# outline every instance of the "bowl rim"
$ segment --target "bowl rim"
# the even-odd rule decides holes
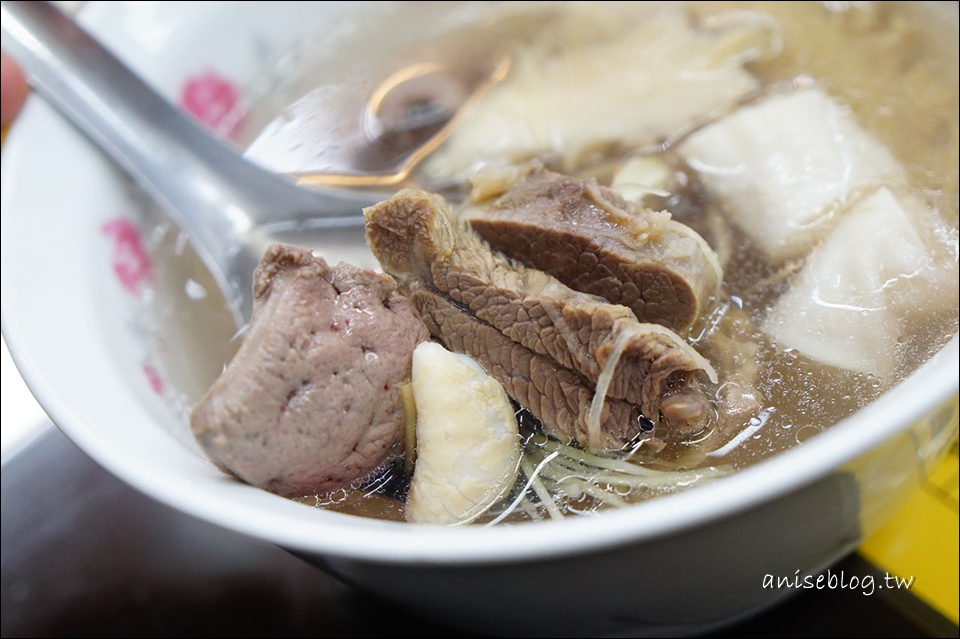
[[[116,442],[106,441],[96,433],[97,413],[84,407],[85,397],[75,388],[67,387],[56,369],[63,364],[44,348],[42,329],[20,317],[24,285],[13,280],[18,265],[7,257],[15,253],[16,220],[4,212],[2,290],[0,294],[0,323],[14,361],[32,392],[55,424],[96,462],[138,490],[181,511],[216,524],[300,552],[397,564],[461,565],[527,561],[600,550],[657,538],[699,527],[781,497],[827,475],[903,431],[928,412],[954,397],[960,384],[960,354],[957,335],[926,364],[878,400],[810,440],[741,471],[691,490],[592,518],[574,518],[553,522],[536,522],[490,528],[425,526],[365,519],[311,508],[230,479],[182,447],[161,470],[151,461],[127,457]],[[4,143],[3,200],[13,199],[22,160],[7,162],[8,153],[22,156],[32,137],[56,123],[59,117],[33,97]],[[81,155],[93,157],[98,153],[84,141],[77,142]],[[205,490],[198,492],[195,480],[202,480]],[[139,419],[148,413],[133,411]],[[103,413],[116,417],[106,406]],[[95,27],[97,18],[87,13]],[[149,442],[161,448],[164,442]]]

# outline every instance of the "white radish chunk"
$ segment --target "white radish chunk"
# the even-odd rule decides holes
[[[784,348],[793,348],[808,357],[825,364],[858,372],[888,377],[897,365],[897,342],[900,324],[896,310],[897,292],[906,280],[936,272],[931,255],[910,214],[887,188],[883,188],[854,204],[800,271],[793,285],[777,302],[762,324],[762,329]]]
[[[773,259],[784,259],[804,254],[825,233],[835,212],[857,197],[866,189],[886,183],[900,175],[902,169],[886,148],[860,127],[849,112],[831,99],[820,89],[816,87],[768,97],[758,104],[744,107],[693,134],[680,146],[680,150],[711,192],[720,198],[730,219]]]
[[[470,357],[450,352],[438,344],[425,341],[413,353],[412,380],[417,416],[417,459],[405,509],[405,517],[409,522],[450,525],[467,523],[480,515],[505,495],[516,482],[520,455],[520,442],[514,409],[500,383],[490,376]]]

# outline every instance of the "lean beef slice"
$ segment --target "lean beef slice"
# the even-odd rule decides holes
[[[481,362],[487,372],[501,383],[508,394],[540,419],[546,430],[556,436],[575,440],[586,447],[591,441],[591,430],[587,418],[596,390],[581,376],[561,366],[548,357],[538,354],[508,338],[491,326],[481,321],[447,297],[414,279],[406,286],[405,291],[433,334],[450,350],[466,354]],[[644,434],[645,428],[640,407],[627,402],[608,398],[604,402],[600,420],[600,447],[606,449],[620,449]]]
[[[700,370],[716,381],[711,365],[673,332],[659,325],[639,322],[629,309],[570,289],[548,274],[524,266],[496,254],[470,229],[439,196],[408,188],[384,202],[365,210],[367,240],[384,269],[396,277],[408,295],[416,283],[440,295],[482,324],[580,378],[589,389],[599,388],[601,397],[622,400],[639,407],[641,413],[653,421],[659,420],[661,400],[675,391],[687,388]],[[488,367],[504,345],[486,337],[461,337],[486,341],[461,350],[449,343],[450,335],[462,332],[461,328],[434,327],[434,334],[454,349],[472,354]],[[558,390],[534,403],[559,403],[568,401]],[[544,421],[528,400],[511,394]],[[597,447],[601,433],[593,432],[589,442],[579,441]],[[512,384],[500,379],[509,392]],[[523,372],[508,372],[522,378]]]
[[[536,162],[524,166],[489,172],[475,179],[469,206],[464,213],[470,224],[495,250],[530,267],[547,272],[574,290],[600,296],[612,303],[629,307],[640,321],[660,324],[683,334],[716,298],[723,275],[716,256],[707,243],[688,226],[671,220],[669,212],[655,212],[623,199],[616,191],[597,184],[595,180],[582,180],[550,172]]]
[[[386,464],[401,452],[404,421],[400,387],[410,380],[412,350],[430,337],[427,329],[391,277],[343,263],[332,267],[306,249],[277,244],[269,247],[254,275],[254,305],[251,325],[236,356],[191,414],[191,427],[199,443],[218,467],[246,482],[285,496],[323,495],[359,480]]]

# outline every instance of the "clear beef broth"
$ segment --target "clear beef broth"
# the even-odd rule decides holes
[[[719,414],[708,430],[689,441],[671,443],[657,455],[641,451],[633,458],[662,469],[711,468],[739,469],[802,442],[868,404],[924,362],[957,332],[957,304],[930,313],[921,308],[903,315],[894,374],[882,376],[823,365],[792,349],[781,348],[759,328],[772,303],[783,293],[806,257],[769,261],[752,240],[724,219],[725,209],[698,180],[694,171],[677,159],[675,140],[662,140],[657,152],[675,172],[671,192],[647,197],[645,204],[670,209],[676,218],[700,232],[721,255],[724,271],[723,295],[712,315],[701,319],[687,337],[717,368],[721,379],[716,405]],[[783,46],[752,57],[744,67],[760,81],[759,95],[813,82],[851,110],[862,127],[887,146],[906,171],[911,185],[928,205],[941,257],[951,264],[956,289],[958,205],[958,161],[956,11],[944,6],[925,7],[907,3],[693,3],[687,7],[695,26],[740,19],[762,20]],[[218,293],[175,235],[158,231],[156,245],[159,267],[161,353],[184,409],[197,400],[233,351],[236,340]],[[426,12],[439,11],[444,15],[425,32],[441,38],[445,29],[458,30],[466,19],[492,20],[499,5],[484,5],[466,10],[444,3],[438,10],[423,6],[340,26],[334,37],[316,44],[314,58],[301,55],[295,74],[284,68],[284,79],[251,109],[247,130],[251,135],[278,110],[325,77],[343,83],[354,73],[376,80],[377,74],[416,50],[387,37],[375,48],[363,34],[397,33],[396,20],[423,21]],[[371,482],[321,498],[305,498],[304,502],[364,516],[402,520],[405,479],[402,465],[394,464]],[[315,247],[319,253],[337,261],[344,252],[365,267],[375,264],[363,246],[362,230],[332,237],[287,237],[288,241]],[[592,175],[605,183],[631,150],[608,144],[578,156],[578,165],[559,167],[579,175]],[[724,382],[747,369],[755,373],[755,401],[747,411],[725,412],[724,394],[732,391]],[[576,488],[557,501],[569,513],[593,510],[611,503]],[[467,192],[464,183],[439,182],[425,171],[413,176],[412,183],[457,197]],[[544,456],[544,439],[528,416],[524,425],[528,461],[534,465]],[[615,490],[617,502],[630,503],[673,491],[670,485]],[[504,22],[527,43],[538,36],[527,13],[523,19]],[[617,26],[610,20],[600,20],[581,34],[584,43]],[[550,513],[529,504],[510,515],[514,519],[546,517]],[[560,49],[579,45],[575,37],[548,45]],[[562,8],[548,3],[542,10],[552,20]],[[942,10],[954,20],[931,19],[931,13]],[[542,157],[546,163],[563,163],[554,157]],[[203,283],[204,296],[191,283]],[[484,31],[465,31],[475,38]]]

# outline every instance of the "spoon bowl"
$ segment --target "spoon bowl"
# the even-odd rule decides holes
[[[243,154],[246,158],[276,172],[290,175],[300,185],[347,187],[389,187],[401,184],[424,158],[445,141],[462,115],[494,85],[506,76],[510,67],[509,55],[486,51],[483,56],[444,56],[444,62],[417,62],[402,66],[373,88],[339,87],[333,91],[320,87],[297,100],[265,127]]]

